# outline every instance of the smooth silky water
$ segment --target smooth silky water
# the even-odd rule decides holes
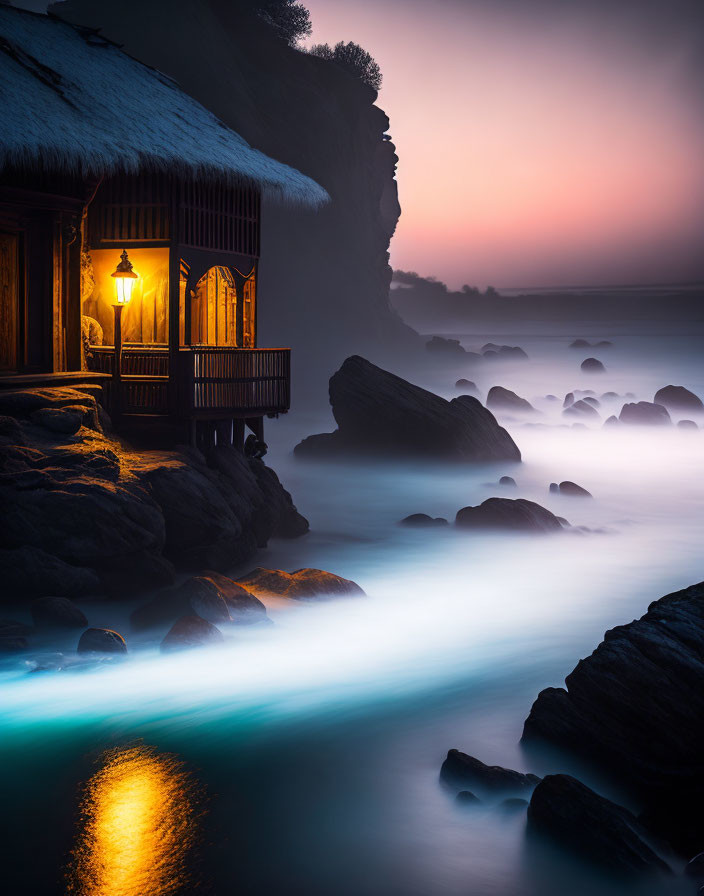
[[[563,393],[574,388],[636,393],[643,400],[667,383],[683,384],[704,396],[699,338],[614,335],[614,348],[582,352],[567,349],[571,335],[461,337],[469,349],[491,340],[524,346],[532,361],[402,372],[450,398],[459,375],[476,381],[484,395],[491,384],[505,385],[532,401],[541,413],[505,422],[523,452],[523,463],[474,466],[298,462],[290,448],[305,434],[334,428],[329,411],[299,411],[268,425],[269,459],[311,523],[311,533],[300,541],[274,541],[253,563],[283,568],[318,567],[355,579],[368,597],[273,608],[271,628],[227,631],[225,646],[161,657],[155,647],[136,647],[126,661],[52,672],[6,659],[1,671],[0,778],[2,785],[6,893],[124,895],[180,893],[358,894],[498,894],[514,896],[609,893],[605,883],[542,844],[526,840],[524,813],[507,816],[494,807],[460,808],[437,781],[447,748],[458,747],[489,763],[536,771],[574,771],[604,793],[620,797],[616,785],[554,754],[525,755],[518,744],[524,720],[540,688],[561,683],[578,659],[592,651],[608,628],[642,615],[650,601],[702,579],[704,431],[572,427],[561,415]],[[413,531],[396,523],[414,511],[453,519],[457,509],[494,495],[534,499],[585,530],[544,537],[456,532],[452,527]],[[594,501],[549,495],[549,482],[571,479],[591,490]],[[590,377],[579,372],[579,362],[593,352],[605,362],[608,373]],[[500,475],[514,476],[518,489],[497,488]],[[673,882],[641,892],[676,893]],[[601,410],[602,418],[621,409],[617,402]],[[559,403],[537,398],[557,394]]]

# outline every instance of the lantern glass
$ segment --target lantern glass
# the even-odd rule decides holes
[[[115,271],[111,276],[115,279],[116,295],[116,304],[121,305],[128,304],[131,298],[135,282],[138,278],[138,274],[133,270],[133,266],[129,260],[126,250],[123,250],[120,261]]]

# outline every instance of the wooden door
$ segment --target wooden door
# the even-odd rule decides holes
[[[16,371],[18,367],[19,282],[19,243],[17,235],[0,231],[0,371]]]

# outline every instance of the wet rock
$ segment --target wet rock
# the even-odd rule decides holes
[[[191,614],[180,617],[174,624],[162,641],[160,646],[161,652],[168,652],[221,643],[224,641],[222,634],[216,626],[196,615]]]
[[[582,348],[591,347],[591,343],[583,338],[578,338],[571,342],[569,347],[577,349]]]
[[[564,481],[559,484],[559,490],[560,494],[564,495],[580,497],[586,497],[591,498],[592,496],[590,492],[572,481]]]
[[[504,800],[499,804],[498,809],[507,814],[515,814],[526,810],[529,804],[527,799],[519,798],[509,798]]]
[[[606,632],[603,642],[567,676],[565,688],[547,688],[539,694],[524,725],[523,742],[546,741],[584,757],[603,768],[633,790],[644,805],[649,825],[690,856],[704,844],[704,816],[700,813],[704,791],[704,768],[701,761],[704,731],[704,582],[654,601],[642,618]]]
[[[213,579],[205,576],[191,577],[180,586],[177,590],[194,613],[204,619],[214,624],[229,623],[231,619],[228,606],[218,586]]]
[[[3,600],[11,601],[26,600],[50,594],[61,596],[76,595],[74,596],[97,595],[103,591],[99,578],[93,570],[74,566],[40,549],[25,546],[14,549],[0,550],[0,580],[3,586],[0,592]]]
[[[562,411],[563,416],[583,419],[600,420],[599,414],[594,407],[583,399],[579,399]]]
[[[82,634],[77,647],[77,653],[81,654],[92,653],[115,655],[127,654],[127,648],[125,640],[118,632],[112,630],[100,628],[89,628]]]
[[[489,390],[486,403],[488,408],[495,410],[507,410],[517,412],[535,412],[535,408],[529,402],[510,390],[504,388],[499,386],[494,386]]]
[[[568,392],[565,396],[563,403],[563,408],[567,408],[573,405],[575,401],[575,397],[573,392]]]
[[[698,430],[698,426],[696,422],[688,419],[684,419],[677,422],[677,426],[682,429],[689,430]]]
[[[326,571],[308,568],[301,569],[289,574],[283,571],[258,567],[236,581],[256,596],[270,597],[274,596],[295,599],[304,599],[316,597],[362,596],[364,592],[356,583]]]
[[[662,405],[641,401],[642,402],[624,404],[620,413],[619,418],[621,423],[633,425],[662,426],[670,426],[672,421],[666,408]]]
[[[649,846],[644,828],[628,810],[599,795],[571,776],[559,774],[546,776],[533,792],[528,809],[529,830],[541,833],[576,855],[613,874],[629,878],[656,873],[669,873],[669,867]]]
[[[20,446],[25,445],[25,439],[20,425],[16,419],[10,416],[0,416],[0,444],[10,444]]]
[[[664,406],[669,410],[684,412],[704,413],[704,404],[700,398],[694,393],[682,386],[668,385],[658,390],[655,395],[653,401],[656,404]]]
[[[488,499],[479,505],[462,508],[456,515],[455,525],[461,528],[474,529],[501,529],[528,532],[551,532],[562,531],[563,527],[555,515],[540,505],[524,499],[511,499],[494,497]]]
[[[463,378],[461,378],[456,381],[455,386],[458,389],[462,390],[464,393],[469,394],[478,395],[478,389],[475,383]]]
[[[212,581],[218,588],[228,608],[231,621],[239,625],[250,625],[270,622],[265,605],[251,592],[233,580],[217,572],[205,572],[204,577]]]
[[[595,358],[587,358],[581,363],[580,368],[582,371],[592,373],[601,373],[606,372],[606,368],[601,361]]]
[[[30,627],[14,620],[4,619],[0,621],[0,652],[4,652],[8,653],[21,651],[27,648],[28,644],[27,640],[25,636],[30,633]]]
[[[415,527],[422,527],[443,526],[448,525],[448,521],[443,518],[433,518],[426,514],[422,513],[416,513],[408,516],[400,521],[400,525]]]
[[[526,774],[498,766],[489,766],[474,757],[455,749],[450,749],[441,768],[440,779],[450,787],[473,788],[487,795],[510,793],[518,794],[531,792],[541,779],[532,774]]]
[[[44,597],[33,600],[29,606],[33,621],[37,628],[84,628],[89,624],[85,615],[75,603],[66,597],[54,596],[56,597]]]
[[[513,477],[509,476],[502,476],[499,480],[499,485],[506,487],[517,487],[516,481]]]
[[[455,798],[456,802],[461,805],[467,807],[480,805],[482,801],[473,793],[468,790],[463,790],[458,793]]]
[[[498,425],[494,417],[476,398],[466,395],[448,401],[377,367],[359,356],[354,356],[347,359],[330,380],[330,400],[338,429],[335,433],[310,436],[296,446],[295,453],[300,457],[374,456],[389,457],[417,457],[467,462],[495,460],[520,460],[520,452],[507,432]]]

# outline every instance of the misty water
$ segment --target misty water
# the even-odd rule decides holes
[[[268,425],[269,460],[312,525],[310,534],[300,541],[274,541],[249,564],[289,569],[318,566],[359,582],[368,596],[320,603],[274,605],[272,627],[227,631],[225,646],[162,657],[154,647],[137,645],[125,662],[41,672],[14,661],[3,665],[0,767],[10,893],[140,893],[205,892],[340,894],[498,894],[505,896],[609,892],[605,883],[525,834],[525,812],[508,815],[489,801],[475,810],[458,806],[437,779],[446,751],[454,746],[487,762],[540,773],[570,770],[607,795],[622,798],[616,783],[553,753],[524,753],[519,744],[523,721],[540,688],[561,684],[578,659],[594,650],[607,628],[642,615],[651,601],[701,579],[704,430],[579,426],[561,415],[563,394],[576,388],[631,393],[647,401],[666,383],[681,384],[704,396],[700,334],[629,333],[626,328],[547,333],[457,335],[473,351],[488,341],[524,346],[530,361],[443,364],[430,358],[397,372],[450,398],[460,375],[476,382],[483,398],[491,384],[513,389],[536,406],[535,415],[501,419],[523,452],[523,463],[462,466],[395,463],[314,463],[295,460],[290,450],[303,435],[334,428],[329,408],[301,408]],[[558,535],[469,534],[450,527],[416,530],[398,526],[398,520],[416,511],[453,520],[456,510],[494,495],[535,499],[576,526]],[[573,479],[593,493],[593,500],[548,494],[549,482]],[[121,839],[137,811],[142,811],[143,837],[105,849],[106,838]],[[613,348],[581,352],[567,347],[573,336],[614,340]],[[605,361],[606,374],[581,374],[578,363],[591,353]],[[623,398],[599,409],[601,419],[620,410]],[[497,487],[501,475],[514,476],[517,489]],[[672,881],[646,892],[677,893]],[[126,796],[111,801],[111,786]]]

